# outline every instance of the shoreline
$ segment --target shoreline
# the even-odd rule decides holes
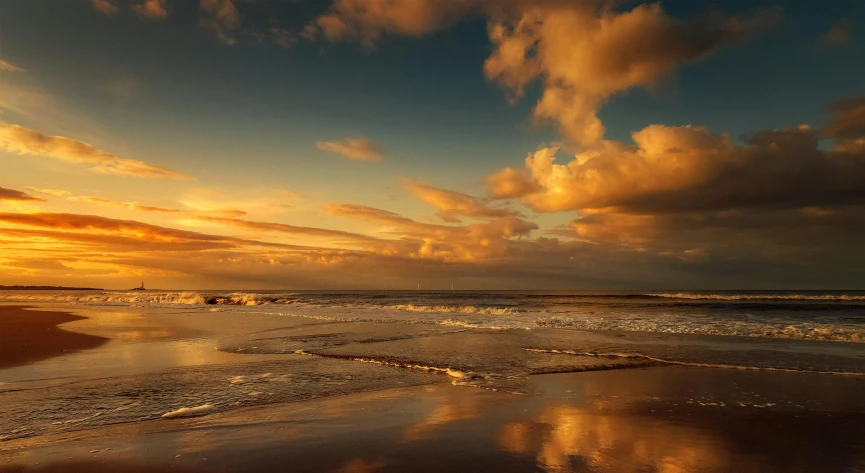
[[[865,471],[865,378],[800,371],[725,369],[586,355],[616,351],[609,345],[678,348],[678,344],[661,345],[657,336],[541,330],[473,330],[429,324],[400,324],[362,321],[342,322],[259,313],[117,306],[107,307],[66,306],[83,317],[52,307],[0,306],[37,327],[38,336],[47,331],[111,341],[89,350],[0,371],[0,473],[169,472],[200,473],[293,471],[342,473],[524,471],[612,473],[654,471],[693,473],[820,471]],[[721,354],[746,360],[764,356],[773,344]],[[90,335],[64,331],[56,324],[86,319],[70,328]],[[714,347],[732,351],[741,346],[734,342]],[[786,360],[797,355],[791,351],[779,353]]]
[[[784,373],[722,372],[708,368],[682,367],[651,367],[623,370],[531,376],[537,393],[523,396],[447,384],[392,388],[288,403],[254,406],[189,418],[152,420],[0,442],[0,473],[111,472],[271,472],[290,467],[295,472],[502,471],[569,471],[616,472],[659,471],[718,473],[724,472],[855,471],[865,466],[865,433],[858,426],[865,422],[865,408],[857,395],[862,383],[846,379],[833,381],[835,395],[823,395],[825,375]],[[755,404],[741,405],[733,401],[749,395]]]
[[[79,351],[99,347],[110,340],[107,338],[65,330],[59,325],[88,318],[67,312],[39,310],[37,306],[23,305],[2,305],[0,309],[0,369],[22,366],[35,362]]]

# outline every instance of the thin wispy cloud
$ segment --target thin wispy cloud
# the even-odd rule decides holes
[[[379,162],[383,160],[384,156],[383,150],[376,144],[367,139],[359,137],[347,138],[341,141],[322,141],[316,142],[316,146],[320,149],[336,153],[344,156],[352,160],[374,162]]]
[[[852,24],[847,20],[842,20],[832,25],[818,40],[818,45],[838,47],[843,46],[851,40],[852,34]]]
[[[4,200],[11,201],[44,201],[46,200],[29,194],[24,192],[0,187],[0,201]]]
[[[0,71],[15,72],[24,73],[22,72],[27,72],[25,69],[15,66],[1,59],[0,60]]]
[[[148,164],[142,161],[118,157],[84,142],[61,136],[46,136],[36,131],[16,125],[0,122],[0,149],[24,156],[43,156],[75,164],[83,164],[91,171],[96,173],[129,176],[143,178],[153,178],[183,180],[191,180],[190,176],[168,169]]]

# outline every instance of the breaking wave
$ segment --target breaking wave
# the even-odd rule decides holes
[[[860,326],[850,327],[839,325],[803,322],[792,324],[788,323],[746,322],[729,320],[705,321],[699,322],[677,319],[660,319],[654,320],[625,318],[621,319],[606,318],[591,319],[585,318],[577,319],[539,318],[535,323],[540,327],[595,331],[619,331],[731,336],[801,340],[858,343],[865,343],[865,328]]]
[[[445,313],[468,314],[493,315],[508,315],[515,314],[518,312],[512,308],[478,307],[470,305],[466,306],[449,306],[443,305],[437,306],[406,304],[388,306],[387,308],[398,310],[413,312],[430,313]]]

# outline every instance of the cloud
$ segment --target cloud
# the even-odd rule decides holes
[[[73,196],[67,198],[68,201],[75,202],[84,202],[105,205],[137,211],[148,212],[173,213],[179,213],[183,212],[182,210],[160,207],[141,205],[136,202],[120,202],[102,198],[89,196]]]
[[[254,231],[266,231],[278,232],[286,234],[328,239],[333,241],[342,242],[366,242],[378,240],[376,238],[365,235],[343,231],[293,225],[278,223],[244,220],[227,217],[198,216],[194,219],[204,222],[211,222]]]
[[[182,180],[188,180],[192,177],[167,169],[151,165],[141,161],[118,157],[96,148],[89,144],[74,139],[58,136],[47,136],[33,130],[16,125],[0,122],[0,149],[21,155],[35,155],[48,157],[72,163],[87,165],[90,171],[102,174],[121,175],[145,178],[158,178]]]
[[[418,37],[426,35],[455,23],[461,19],[470,11],[482,3],[475,0],[418,0],[404,1],[382,0],[336,0],[327,12],[316,19],[305,31],[305,36],[312,37],[321,35],[330,40],[358,40],[368,47],[374,46],[384,33],[388,33]]]
[[[65,190],[47,189],[42,189],[33,187],[29,187],[25,186],[25,189],[29,190],[29,191],[45,195],[57,196],[58,197],[63,197],[67,196],[71,194],[70,192]]]
[[[848,20],[841,20],[834,24],[822,35],[818,41],[818,45],[831,46],[839,47],[848,43],[852,36],[852,26]]]
[[[15,72],[27,72],[26,70],[19,67],[17,67],[11,64],[0,59],[0,71]]]
[[[241,217],[249,213],[258,214],[272,214],[285,212],[290,206],[284,203],[287,198],[294,199],[301,198],[303,194],[293,193],[288,191],[262,187],[252,188],[248,187],[231,192],[227,192],[211,188],[192,188],[185,192],[179,202],[189,209],[221,216],[234,217]]]
[[[206,28],[212,30],[220,41],[228,45],[234,45],[237,41],[236,34],[241,25],[241,21],[240,14],[233,0],[201,0],[200,7],[203,16],[201,20],[201,25]]]
[[[364,138],[356,137],[358,138],[348,138],[339,142],[316,142],[316,146],[320,149],[340,154],[353,160],[375,162],[380,162],[383,158],[383,152],[379,146],[372,142]]]
[[[417,0],[413,1],[376,0],[337,0],[328,11],[307,27],[305,37],[322,36],[330,40],[358,40],[368,47],[374,46],[385,33],[419,37],[450,26],[462,19],[474,15],[486,15],[493,52],[484,64],[485,77],[502,85],[513,102],[522,97],[527,86],[536,81],[541,81],[542,93],[532,115],[537,122],[553,122],[570,142],[592,146],[604,137],[605,129],[597,115],[599,109],[610,96],[637,87],[651,87],[672,74],[679,65],[703,59],[721,47],[743,41],[776,23],[781,15],[780,9],[766,9],[749,16],[727,16],[716,13],[685,21],[670,17],[662,11],[660,4],[640,4],[629,10],[620,11],[613,8],[615,2],[602,0],[568,1]]]
[[[17,201],[40,201],[44,202],[46,200],[41,198],[33,196],[29,194],[19,191],[0,187],[0,201],[6,200]]]
[[[92,6],[98,11],[106,15],[115,15],[118,11],[118,7],[115,0],[91,0]]]
[[[493,218],[484,223],[465,225],[439,225],[422,223],[386,210],[355,204],[333,204],[326,207],[325,211],[330,214],[379,224],[385,227],[382,232],[398,236],[400,245],[390,241],[383,247],[375,248],[378,253],[390,255],[399,255],[415,259],[426,259],[455,262],[460,261],[469,261],[480,262],[506,258],[513,254],[519,244],[519,239],[529,236],[531,232],[538,229],[537,224],[514,217],[505,217]]]
[[[608,97],[635,87],[649,87],[668,77],[680,64],[697,61],[704,58],[722,46],[744,40],[775,22],[778,16],[778,11],[766,10],[749,17],[733,17],[710,15],[690,21],[682,21],[666,15],[658,4],[641,4],[629,11],[613,11],[606,2],[543,2],[521,4],[526,7],[490,21],[489,33],[495,49],[484,65],[486,77],[501,84],[514,100],[520,98],[529,84],[539,78],[544,88],[534,110],[534,118],[539,121],[553,121],[568,141],[588,145],[594,144],[603,138],[605,130],[596,112]]]
[[[459,216],[482,218],[493,218],[515,216],[519,216],[518,212],[507,209],[494,207],[482,199],[454,191],[436,188],[415,180],[406,179],[402,182],[406,188],[422,200],[438,209],[437,215],[445,221],[453,223],[459,222]]]
[[[606,211],[610,209],[639,213],[662,213],[701,210],[723,210],[761,206],[786,207],[853,203],[865,200],[865,153],[819,149],[817,131],[806,126],[789,130],[760,132],[749,137],[744,145],[738,145],[726,134],[717,135],[702,127],[653,125],[632,134],[635,146],[606,140],[602,147],[577,154],[569,163],[561,165],[554,162],[557,148],[545,148],[527,157],[525,171],[521,173],[514,170],[497,173],[488,180],[491,195],[502,197],[522,197],[525,204],[538,212],[573,211]]]
[[[156,20],[164,20],[169,15],[166,6],[167,0],[143,0],[143,2],[132,5],[132,11],[138,16],[143,19]]]
[[[268,34],[273,42],[274,44],[287,49],[294,45],[298,41],[297,34],[292,30],[283,28],[276,26],[271,26],[268,30]]]
[[[833,116],[831,120],[821,131],[824,136],[841,140],[865,138],[865,97],[838,101],[830,105],[828,109]]]

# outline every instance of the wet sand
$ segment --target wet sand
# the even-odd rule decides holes
[[[70,327],[88,334],[66,334],[102,340],[94,349],[0,370],[0,473],[168,472],[199,473],[292,471],[301,472],[601,472],[865,472],[865,376],[699,367],[600,359],[526,351],[527,339],[537,346],[560,346],[560,332],[467,330],[424,324],[388,324],[324,321],[304,318],[194,310],[75,307],[88,318]],[[62,312],[40,312],[6,307],[41,322],[41,332],[63,321],[82,319]],[[408,364],[416,363],[498,374],[492,380],[465,378]],[[197,417],[163,419],[164,412],[206,404],[217,406]],[[566,332],[570,344],[587,343],[597,335]],[[550,370],[584,371],[546,375]]]
[[[843,472],[865,471],[865,409],[861,395],[865,384],[860,378],[801,373],[770,373],[683,367],[654,367],[637,369],[533,376],[534,395],[524,396],[444,384],[377,391],[302,402],[244,408],[195,418],[160,420],[10,441],[0,445],[0,472],[228,472],[434,472],[439,471],[470,472],[496,471],[597,472]]]
[[[23,365],[73,352],[97,347],[107,342],[108,338],[67,331],[57,326],[64,323],[83,320],[83,317],[64,312],[36,310],[28,306],[0,306],[0,368],[5,368]]]

